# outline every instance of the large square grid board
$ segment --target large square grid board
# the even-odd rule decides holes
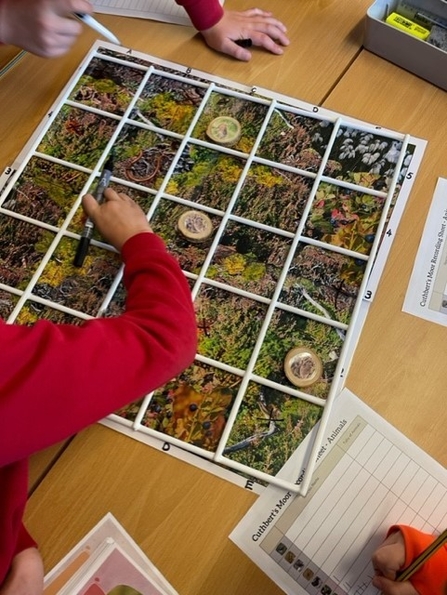
[[[199,349],[194,364],[169,384],[109,417],[113,426],[131,435],[152,436],[234,470],[238,474],[306,494],[332,402],[341,389],[372,292],[367,288],[395,202],[414,176],[407,173],[417,146],[405,135],[354,120],[263,89],[240,85],[153,57],[96,42],[12,168],[7,168],[0,179],[0,314],[10,323],[30,324],[41,318],[76,324],[97,316],[114,316],[123,311],[125,296],[119,255],[96,234],[84,267],[77,269],[71,264],[83,226],[81,196],[95,187],[104,164],[113,149],[115,163],[111,186],[132,196],[142,206],[155,232],[162,236],[189,281],[197,313]],[[320,423],[304,477],[276,477],[280,469],[316,423]],[[185,215],[208,223],[213,232],[201,242],[181,234],[177,222]],[[241,125],[232,142],[226,142],[234,121]],[[291,365],[286,375],[283,362],[291,353]],[[234,120],[215,120],[222,115]],[[214,137],[208,127],[214,122]]]

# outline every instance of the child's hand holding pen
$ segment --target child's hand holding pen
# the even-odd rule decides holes
[[[437,536],[431,535],[406,525],[395,525],[388,530],[388,535],[381,545],[373,552],[372,563],[375,574],[372,583],[384,595],[447,595],[447,529]]]
[[[85,195],[83,199],[83,207],[88,217],[79,241],[74,259],[74,266],[81,267],[87,254],[95,226],[97,226],[101,234],[119,251],[127,240],[134,235],[141,232],[151,232],[150,227],[142,210],[130,197],[123,193],[118,193],[108,188],[113,172],[114,155],[112,151],[109,155],[100,174],[94,193]]]
[[[418,595],[418,593],[409,581],[402,583],[396,581],[398,573],[404,566],[405,560],[405,546],[403,537],[400,530],[390,534],[374,553],[372,560],[376,575],[373,580],[373,584],[382,591],[385,595]]]
[[[76,39],[82,32],[83,28],[80,22],[73,18],[73,13],[91,14],[93,10],[91,3],[86,0],[0,0],[0,42],[18,46],[30,52],[43,57],[56,57],[62,55],[72,46]]]
[[[119,251],[129,238],[140,233],[153,233],[144,213],[141,209],[130,197],[123,193],[119,193],[108,187],[104,192],[104,200],[100,203],[90,194],[85,195],[82,202],[85,213],[92,221],[106,241],[107,241]]]

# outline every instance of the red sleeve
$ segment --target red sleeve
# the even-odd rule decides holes
[[[56,325],[47,321],[39,321],[33,327],[0,323],[0,340],[2,355],[0,371],[0,467],[27,457],[32,453],[71,435],[128,403],[138,399],[169,380],[189,365],[194,358],[196,347],[196,327],[189,286],[176,261],[168,254],[162,241],[154,234],[144,233],[133,237],[123,247],[122,255],[125,265],[124,282],[128,290],[126,312],[115,318],[89,320],[83,326],[67,325]]]
[[[21,523],[18,536],[15,550],[14,555],[22,551],[31,547],[37,547],[37,545],[33,538],[32,538],[23,524]]]
[[[409,580],[420,595],[432,595],[444,593],[445,586],[447,582],[447,546],[443,546],[430,558],[425,563]],[[436,536],[424,533],[412,527],[404,525],[396,525],[389,528],[388,535],[398,530],[402,533],[405,545],[405,562],[403,570],[409,566],[436,538]]]
[[[14,556],[23,550],[36,545],[23,525],[22,518],[27,496],[28,470],[28,460],[23,460],[7,466],[0,467],[0,581],[0,588],[9,569]]]
[[[202,31],[210,28],[217,24],[223,16],[224,12],[219,0],[176,0],[176,3],[184,7],[188,14],[194,26],[197,30]]]

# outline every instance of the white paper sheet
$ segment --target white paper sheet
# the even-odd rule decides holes
[[[295,496],[272,486],[267,488],[229,537],[273,580],[288,594],[375,595],[379,592],[371,583],[373,572],[370,556],[384,538],[387,530],[393,524],[409,524],[428,533],[440,533],[447,525],[447,471],[345,388],[335,402],[310,489],[306,497]],[[287,464],[299,469],[304,443]]]
[[[116,15],[162,21],[169,23],[191,26],[191,22],[186,12],[183,7],[176,4],[175,0],[94,0],[93,4],[95,11],[99,13]],[[224,0],[219,0],[222,5]]]
[[[447,230],[447,179],[439,178],[426,222],[403,306],[403,311],[447,327],[447,246],[446,242]]]

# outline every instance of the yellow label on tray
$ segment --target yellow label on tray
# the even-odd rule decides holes
[[[386,23],[410,34],[423,40],[426,40],[430,33],[429,30],[398,14],[394,12],[386,18]]]

